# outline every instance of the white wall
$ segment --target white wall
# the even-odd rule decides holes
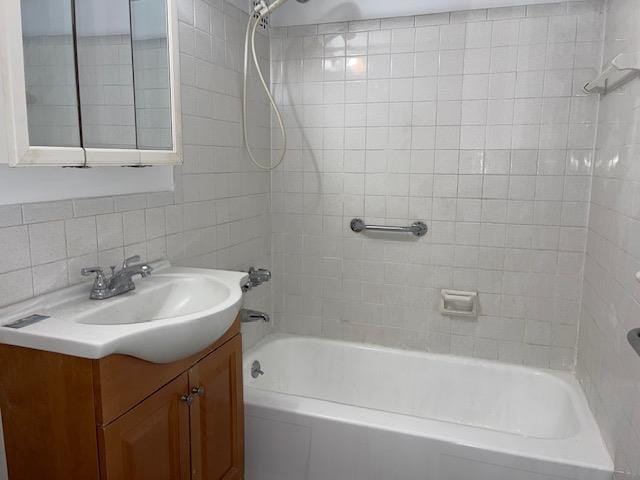
[[[353,0],[349,1],[341,0],[311,0],[303,4],[295,0],[289,0],[287,4],[279,9],[271,18],[272,26],[284,26],[335,22],[429,14],[433,13],[501,7],[516,6],[527,4],[555,3],[557,0],[486,0],[371,0],[361,1]]]
[[[102,167],[86,169],[41,167],[29,167],[11,168],[5,165],[0,165],[0,205],[8,205],[20,203],[40,202],[100,196],[133,194],[144,192],[155,192],[170,191],[174,190],[173,168],[161,166],[146,168]]]

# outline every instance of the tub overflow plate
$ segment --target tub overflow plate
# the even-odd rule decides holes
[[[261,365],[259,361],[255,360],[252,364],[251,369],[251,375],[254,379],[264,374],[264,373],[261,368]]]

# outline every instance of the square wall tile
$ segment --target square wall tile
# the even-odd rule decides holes
[[[53,262],[53,261],[65,259],[67,256],[67,249],[65,231],[65,221],[56,221],[54,222],[36,223],[29,226],[29,239],[32,265],[38,265]]]

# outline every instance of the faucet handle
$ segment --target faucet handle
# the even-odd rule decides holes
[[[80,269],[83,276],[89,276],[96,273],[96,276],[93,289],[95,290],[102,289],[106,288],[108,282],[101,267],[88,267]]]
[[[137,263],[141,261],[141,257],[139,255],[135,255],[130,257],[129,257],[124,260],[122,268],[126,268],[130,266],[133,263]]]
[[[84,276],[89,276],[93,274],[97,274],[97,276],[103,276],[104,273],[102,268],[100,267],[86,267],[81,269],[81,275]]]

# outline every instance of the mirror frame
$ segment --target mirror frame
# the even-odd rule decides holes
[[[157,165],[177,165],[182,163],[182,126],[180,96],[180,65],[179,60],[177,0],[166,0],[168,53],[171,100],[172,150],[116,149],[32,146],[29,142],[21,12],[20,0],[8,0],[2,5],[3,13],[0,17],[0,115],[4,115],[5,132],[0,132],[5,135],[8,147],[9,166],[15,167],[22,166],[134,166]]]

